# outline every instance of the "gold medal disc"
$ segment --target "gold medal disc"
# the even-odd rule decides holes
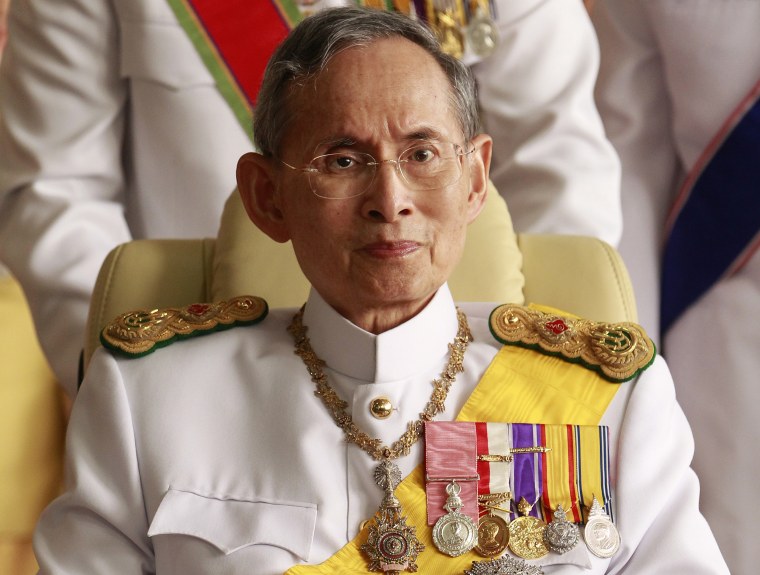
[[[537,559],[543,557],[549,553],[549,550],[544,543],[543,532],[547,525],[540,519],[529,515],[520,517],[509,523],[509,537],[508,548],[516,555],[524,559]]]
[[[479,554],[484,557],[495,557],[500,555],[504,552],[508,545],[509,539],[509,527],[506,521],[501,517],[497,515],[485,515],[480,520],[478,526],[478,542],[474,549]]]

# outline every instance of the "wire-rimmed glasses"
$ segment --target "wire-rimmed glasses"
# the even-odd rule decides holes
[[[473,152],[475,148],[470,142],[468,150],[452,142],[419,141],[401,152],[397,159],[377,160],[369,154],[350,150],[316,156],[306,167],[298,168],[280,160],[286,167],[306,173],[313,193],[319,197],[329,199],[345,199],[359,196],[368,190],[374,180],[378,167],[384,164],[394,164],[400,176],[410,189],[420,191],[440,189],[458,182],[463,172],[463,157]]]

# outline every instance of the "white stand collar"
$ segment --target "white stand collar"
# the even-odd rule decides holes
[[[316,353],[332,370],[366,382],[382,383],[408,378],[427,369],[448,354],[448,344],[452,342],[457,333],[458,325],[455,305],[448,286],[444,284],[425,308],[409,321],[379,335],[372,334],[356,326],[338,313],[312,288],[305,309],[303,323],[308,329],[308,336]]]

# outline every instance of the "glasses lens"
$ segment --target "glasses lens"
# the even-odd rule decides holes
[[[371,185],[379,165],[387,163],[396,164],[409,188],[416,190],[429,190],[440,189],[457,182],[462,174],[462,156],[470,152],[464,152],[460,146],[446,142],[420,142],[406,149],[397,160],[385,160],[378,162],[369,154],[351,151],[327,154],[315,157],[306,170],[312,190],[317,196],[330,199],[341,199],[354,197],[363,194]]]
[[[356,152],[342,152],[319,156],[313,159],[310,165],[309,180],[313,191],[317,196],[327,198],[348,198],[360,195],[368,188],[372,181],[375,169],[374,159],[370,155]]]
[[[458,181],[462,174],[461,153],[461,148],[455,144],[436,142],[422,142],[407,149],[399,156],[399,166],[410,187],[417,190],[430,190],[442,188]]]

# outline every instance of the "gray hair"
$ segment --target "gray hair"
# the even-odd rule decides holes
[[[286,110],[293,85],[301,85],[324,69],[332,57],[345,49],[367,45],[379,40],[399,37],[411,41],[424,49],[435,59],[449,80],[452,108],[459,121],[466,140],[471,139],[480,131],[476,87],[471,71],[459,60],[444,53],[432,32],[425,26],[402,14],[354,7],[324,9],[303,20],[276,49],[267,65],[254,112],[254,138],[258,151],[267,156],[276,156],[291,114]]]

